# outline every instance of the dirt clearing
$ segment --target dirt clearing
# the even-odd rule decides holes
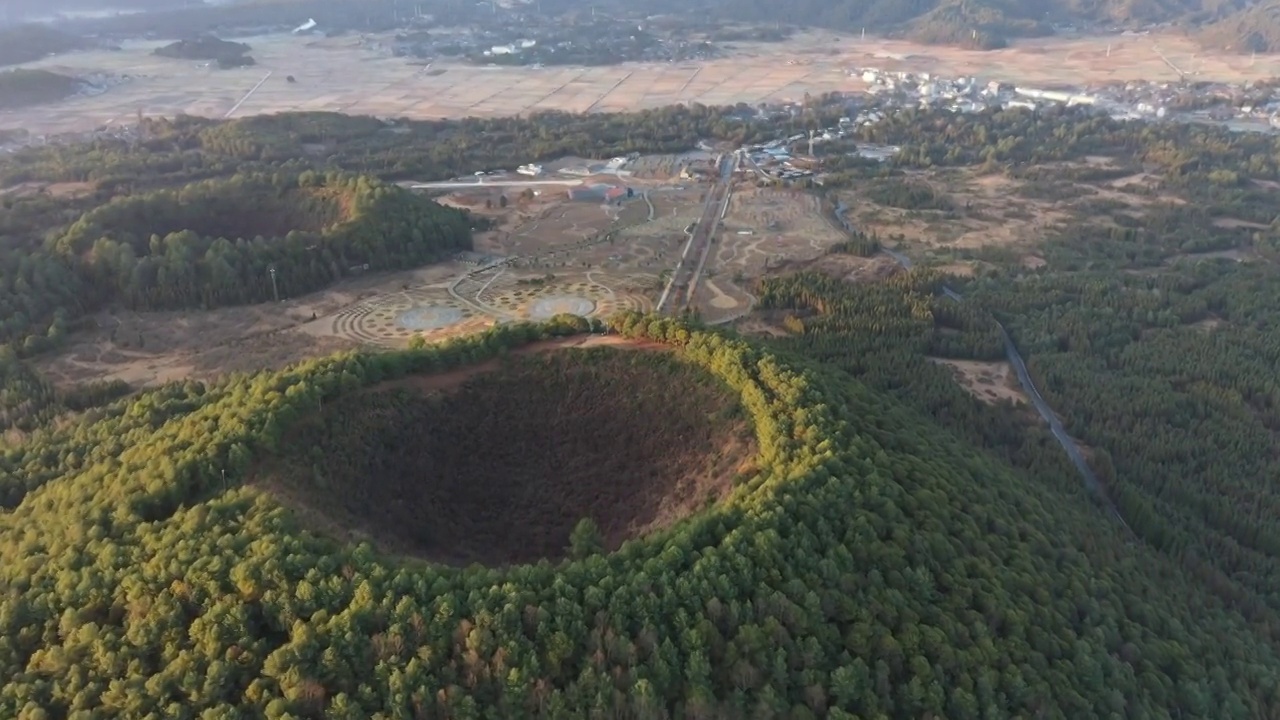
[[[1027,405],[1029,401],[1018,382],[1016,375],[1007,362],[988,362],[929,358],[930,361],[951,369],[958,383],[979,400],[988,404],[1007,402],[1018,406]]]

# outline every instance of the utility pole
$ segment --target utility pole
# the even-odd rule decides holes
[[[275,302],[280,302],[276,278],[277,272],[275,265],[270,265],[268,269],[272,284]]]

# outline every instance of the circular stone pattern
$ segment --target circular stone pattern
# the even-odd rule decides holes
[[[575,296],[553,296],[540,299],[531,304],[529,312],[531,318],[542,320],[548,319],[556,315],[566,313],[586,318],[595,308],[595,302],[586,298]]]
[[[457,308],[438,306],[417,306],[400,313],[395,319],[395,323],[402,328],[415,331],[425,331],[443,328],[461,322],[463,318],[463,312]]]

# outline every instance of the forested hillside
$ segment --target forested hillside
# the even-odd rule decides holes
[[[314,408],[405,373],[442,372],[521,346],[546,330],[517,325],[433,349],[369,356],[346,356],[215,386],[177,385],[101,412],[97,419],[46,434],[7,453],[2,481],[11,509],[0,516],[0,577],[13,591],[0,598],[0,667],[10,680],[0,690],[0,714],[17,717],[83,712],[138,717],[172,708],[212,717],[557,717],[596,714],[641,717],[975,717],[1059,713],[1072,717],[1161,714],[1176,706],[1188,717],[1257,717],[1276,705],[1280,664],[1271,646],[1154,552],[1130,544],[1086,503],[1006,468],[865,384],[668,321],[623,315],[615,330],[676,345],[679,358],[719,377],[740,399],[757,432],[761,465],[725,502],[666,532],[626,543],[615,554],[502,569],[407,566],[378,556],[367,545],[341,546],[299,529],[295,519],[242,480]],[[584,355],[561,366],[604,361],[608,356]]]
[[[804,0],[794,3],[773,3],[762,0],[704,0],[696,3],[650,0],[646,11],[690,16],[704,22],[781,24],[853,32],[866,28],[868,32],[904,36],[918,41],[990,49],[1002,47],[1013,39],[1053,34],[1060,26],[1108,31],[1120,27],[1135,29],[1155,24],[1176,24],[1191,30],[1213,23],[1217,34],[1208,40],[1220,48],[1247,52],[1250,38],[1273,38],[1280,21],[1267,7],[1275,3],[1252,3],[1247,0],[1104,0],[838,0],[834,1]],[[575,6],[566,0],[544,1],[541,6],[571,11]],[[633,4],[616,4],[616,12],[627,12]]]
[[[1136,539],[1181,567],[1189,581],[1249,621],[1255,635],[1275,647],[1280,621],[1280,591],[1275,582],[1280,549],[1275,532],[1276,496],[1272,465],[1277,441],[1274,328],[1279,319],[1275,266],[1280,215],[1274,203],[1277,139],[1263,134],[1231,134],[1217,129],[1121,124],[1098,118],[997,113],[984,115],[906,114],[865,131],[867,139],[904,145],[892,169],[848,165],[844,177],[867,200],[936,219],[970,212],[945,201],[946,186],[921,179],[925,168],[971,167],[1012,178],[1036,197],[1077,197],[1078,218],[1042,228],[1037,250],[1047,261],[1030,269],[1019,254],[992,247],[958,253],[984,269],[973,278],[948,278],[966,298],[958,303],[940,294],[941,277],[922,269],[871,285],[853,285],[814,274],[765,282],[760,297],[765,308],[786,312],[790,337],[776,342],[891,393],[1022,468],[1035,468],[1038,481],[1079,482],[1043,426],[1016,405],[994,412],[967,396],[934,358],[984,362],[1003,359],[994,320],[1003,321],[1026,359],[1033,379],[1073,437],[1083,443],[1106,495]],[[1135,204],[1091,198],[1090,187],[1122,187]],[[874,255],[882,239],[854,236],[845,249]],[[889,239],[900,251],[928,253],[926,248]],[[911,192],[926,183],[935,193]]]
[[[95,181],[114,185],[203,178],[256,171],[271,172],[338,168],[393,179],[446,179],[473,172],[475,168],[506,166],[514,159],[537,161],[571,155],[609,157],[635,152],[683,152],[706,137],[740,142],[769,139],[756,123],[741,120],[741,109],[677,106],[639,112],[583,115],[549,112],[523,118],[497,118],[386,123],[373,117],[314,112],[290,113],[225,121],[183,116],[172,119],[146,118],[146,144],[110,139],[97,140],[91,148],[58,146],[29,147],[0,159],[0,183],[8,184],[26,181]]]
[[[353,271],[398,269],[424,265],[470,247],[472,221],[464,211],[443,207],[403,189],[365,177],[305,173],[295,178],[238,175],[224,181],[207,181],[171,191],[120,197],[86,214],[52,242],[53,249],[82,266],[89,292],[106,300],[118,300],[133,308],[207,307],[269,300],[273,291],[268,269],[274,267],[279,291],[286,297],[320,289]]]
[[[1280,539],[1275,530],[1276,354],[1279,139],[1203,126],[1119,122],[1080,111],[896,112],[850,139],[902,147],[887,164],[832,158],[823,205],[870,204],[929,229],[983,220],[946,182],[963,174],[1016,198],[1073,199],[1013,247],[932,244],[902,234],[851,232],[832,252],[860,263],[888,248],[945,268],[968,262],[964,278],[927,267],[855,283],[810,271],[768,279],[754,290],[778,337],[749,341],[675,321],[624,314],[610,325],[646,349],[521,355],[540,340],[589,328],[568,317],[543,326],[509,325],[447,345],[398,353],[341,356],[211,384],[177,383],[121,401],[121,383],[58,391],[21,359],[56,345],[99,307],[194,309],[269,299],[271,264],[285,294],[321,287],[364,262],[380,268],[412,266],[464,246],[474,219],[413,196],[385,179],[447,177],[526,158],[686,149],[701,138],[758,139],[831,123],[846,110],[836,104],[766,129],[728,109],[683,108],[624,115],[401,124],[315,113],[219,122],[186,118],[149,124],[147,143],[38,148],[0,159],[5,183],[74,185],[77,192],[17,191],[0,199],[0,423],[9,430],[0,461],[0,665],[0,717],[578,717],[1269,717],[1280,704]],[[982,402],[958,384],[945,362],[995,363],[1005,356],[997,320],[1009,329],[1037,383],[1104,483],[1102,494],[1088,488],[1038,417],[1016,402]],[[709,447],[722,487],[685,483],[684,501],[654,522],[593,512],[631,492],[698,475]],[[448,493],[419,492],[421,478],[453,466]],[[527,486],[551,489],[517,503],[509,493]],[[724,441],[746,425],[754,442]]]
[[[0,110],[14,109],[37,104],[52,102],[66,98],[80,91],[85,84],[75,78],[42,70],[20,70],[0,71]]]
[[[319,289],[355,271],[416,267],[469,247],[473,222],[465,212],[443,207],[395,186],[368,177],[309,173],[292,176],[237,175],[228,179],[191,184],[180,189],[120,196],[87,212],[65,228],[54,229],[42,245],[13,238],[4,262],[5,280],[0,307],[7,310],[0,324],[0,340],[26,353],[37,352],[57,341],[80,316],[116,302],[132,309],[204,308],[269,300],[277,290],[284,298]],[[275,267],[275,289],[269,270]]]
[[[907,37],[918,41],[987,49],[1000,48],[1015,39],[1053,34],[1063,28],[1103,31],[1167,24],[1196,33],[1208,48],[1237,52],[1274,51],[1280,21],[1274,1],[1224,0],[945,0],[802,0],[797,3],[773,3],[762,0],[702,0],[695,3],[655,0],[640,3],[603,0],[593,5],[597,12],[641,20],[658,15],[685,17],[695,24],[751,24],[795,26],[853,32],[866,28],[869,32]],[[269,2],[187,3],[165,0],[134,0],[138,6],[158,7],[164,11],[75,19],[61,23],[64,33],[29,24],[8,43],[0,42],[0,65],[24,62],[86,44],[85,38],[154,38],[179,41],[204,33],[229,33],[234,36],[263,28],[290,29],[303,18],[313,18],[328,32],[388,32],[403,29],[408,6],[396,0],[273,0]],[[494,11],[464,0],[439,0],[432,5],[432,20],[445,28],[491,23]],[[503,9],[517,23],[524,14],[537,14],[539,24],[551,16],[569,20],[583,12],[583,4],[569,0],[544,0],[533,5],[519,4]],[[52,10],[45,2],[10,10],[13,18],[48,17]],[[243,56],[236,52],[217,55],[231,60]]]
[[[0,27],[0,66],[15,65],[36,60],[51,54],[64,52],[86,46],[89,43],[80,37],[39,24]]]

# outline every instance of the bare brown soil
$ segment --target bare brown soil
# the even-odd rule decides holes
[[[791,334],[787,329],[781,326],[781,319],[766,315],[763,313],[755,312],[735,323],[735,328],[738,332],[748,335],[754,335],[775,338],[787,337]]]
[[[253,483],[297,511],[299,520],[313,529],[343,540],[370,540],[386,551],[444,563],[505,565],[565,556],[573,528],[585,517],[596,522],[606,551],[667,526],[727,497],[737,477],[752,470],[756,444],[734,396],[714,378],[666,353],[618,351],[654,348],[618,339],[594,338],[540,343],[501,359],[457,371],[383,384],[343,398],[291,430],[290,455],[265,461]],[[570,347],[596,350],[551,352]]]
[[[1009,401],[1015,405],[1027,405],[1028,399],[1018,383],[1016,376],[1007,362],[987,362],[929,358],[933,362],[951,368],[958,383],[975,397],[985,403],[992,404]]]
[[[343,281],[331,289],[282,302],[204,311],[160,312],[104,312],[90,318],[90,327],[71,336],[61,351],[34,359],[38,369],[57,384],[66,385],[97,380],[123,380],[141,388],[189,378],[207,380],[233,372],[274,368],[366,344],[358,339],[334,331],[334,315],[370,299],[399,291],[405,285],[435,284],[459,271],[456,265],[447,264],[410,271],[372,275]]]

